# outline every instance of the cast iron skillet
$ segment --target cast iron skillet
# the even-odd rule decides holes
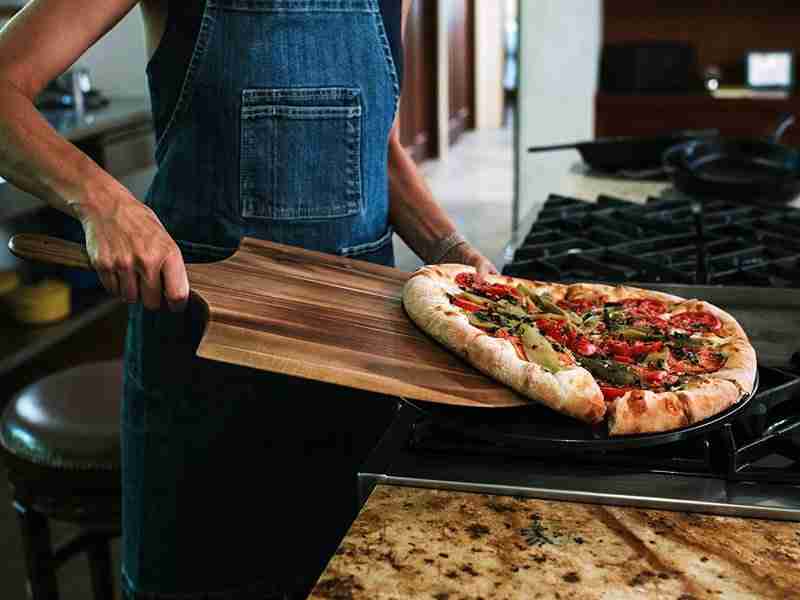
[[[633,435],[609,437],[606,422],[592,426],[561,414],[533,401],[528,406],[497,409],[489,411],[478,408],[404,400],[445,427],[452,428],[476,438],[489,442],[518,444],[526,448],[536,448],[581,451],[608,450],[618,450],[649,447],[681,441],[717,430],[738,416],[744,414],[748,404],[757,392],[759,381],[757,373],[752,392],[724,411],[695,424],[671,431]]]
[[[663,153],[672,146],[699,138],[716,137],[719,133],[716,129],[692,131],[688,130],[650,137],[611,137],[576,143],[534,147],[527,148],[529,153],[571,149],[577,149],[585,163],[594,169],[606,171],[661,169]]]
[[[742,201],[769,201],[782,202],[790,199],[800,191],[800,152],[779,143],[780,136],[794,121],[794,116],[790,115],[783,119],[771,139],[725,138],[721,137],[691,140],[674,146],[665,151],[663,158],[664,169],[669,173],[676,188],[690,196],[701,198],[718,198]]]

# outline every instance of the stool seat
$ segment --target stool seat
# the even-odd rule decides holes
[[[122,362],[116,360],[81,365],[51,375],[23,389],[7,405],[0,420],[0,443],[6,451],[17,459],[56,469],[118,471],[120,464],[120,430],[119,426],[122,382]]]
[[[0,452],[13,492],[12,505],[19,518],[27,574],[29,594],[32,600],[57,600],[59,596],[57,570],[67,561],[80,554],[88,556],[94,600],[114,600],[114,580],[110,541],[120,535],[121,478],[120,461],[120,418],[122,387],[122,360],[80,365],[48,376],[26,387],[13,397],[0,416]],[[68,522],[78,526],[80,532],[70,540],[54,548],[48,523],[52,519]]]

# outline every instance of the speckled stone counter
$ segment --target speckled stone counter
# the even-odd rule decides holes
[[[425,598],[439,600],[523,598],[606,599],[640,598],[695,600],[711,598],[800,598],[800,524],[593,505],[392,486],[377,486],[309,597],[316,600]]]

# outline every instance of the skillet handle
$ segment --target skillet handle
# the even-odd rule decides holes
[[[685,151],[687,145],[693,142],[687,142],[685,143],[677,144],[668,148],[662,156],[662,168],[667,174],[672,175],[676,173],[678,169],[677,163],[680,157]]]
[[[584,143],[576,143],[572,144],[564,144],[544,146],[530,147],[526,150],[530,153],[534,153],[551,151],[562,150],[574,149],[578,149]]]
[[[792,113],[787,113],[782,115],[778,125],[775,130],[771,137],[771,141],[777,144],[779,143],[780,139],[788,128],[795,123],[796,118]]]
[[[8,241],[8,247],[11,253],[20,258],[41,262],[88,270],[94,270],[84,246],[80,244],[41,234],[16,234]]]

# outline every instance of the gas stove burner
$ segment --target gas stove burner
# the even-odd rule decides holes
[[[587,280],[615,283],[630,282],[654,283],[713,284],[800,288],[800,210],[787,207],[756,207],[718,201],[704,202],[700,211],[692,201],[650,198],[643,206],[608,196],[599,196],[596,203],[552,194],[545,203],[536,222],[503,271],[507,275],[567,282]]]

